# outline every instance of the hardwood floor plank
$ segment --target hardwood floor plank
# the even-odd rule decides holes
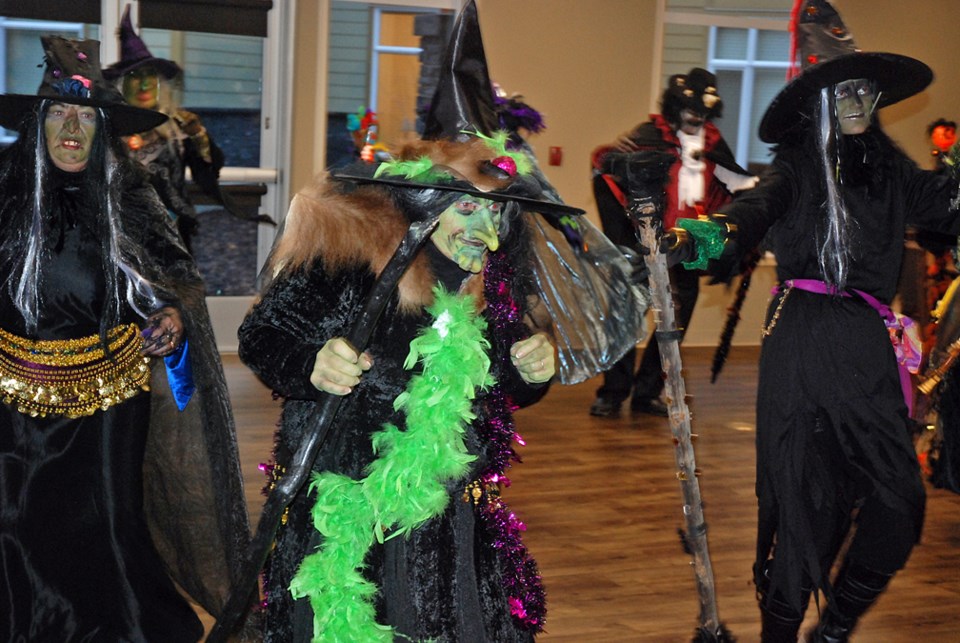
[[[523,461],[508,471],[512,483],[503,496],[527,527],[525,542],[538,561],[548,593],[547,631],[537,640],[549,643],[689,642],[697,624],[697,591],[689,556],[683,552],[678,530],[683,527],[681,496],[667,419],[624,414],[618,419],[593,418],[587,413],[600,379],[573,386],[554,386],[542,402],[517,414],[517,428],[528,444],[519,450]],[[721,619],[741,643],[759,640],[759,620],[751,574],[756,523],[754,436],[757,348],[734,347],[716,385],[709,382],[710,349],[682,349],[696,441],[695,448]],[[874,643],[960,640],[960,495],[928,487],[927,518],[922,542],[875,608],[865,616],[853,640]],[[248,504],[254,522],[259,516],[264,478],[257,465],[269,459],[280,406],[234,355],[225,355],[224,363],[235,411]],[[816,605],[810,604],[807,627],[816,621]]]

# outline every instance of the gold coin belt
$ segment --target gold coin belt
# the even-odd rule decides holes
[[[59,416],[74,418],[91,415],[98,410],[105,410],[149,389],[150,371],[147,358],[140,355],[142,339],[136,323],[115,327],[107,335],[109,355],[105,354],[99,335],[67,340],[32,340],[19,337],[0,328],[0,394],[4,403],[16,407],[18,412],[34,417]]]

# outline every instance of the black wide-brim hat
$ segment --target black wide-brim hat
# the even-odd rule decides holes
[[[466,194],[494,201],[516,203],[522,210],[556,217],[583,215],[584,210],[548,199],[541,185],[533,175],[524,173],[523,160],[518,153],[507,157],[489,146],[488,139],[481,136],[464,141],[419,141],[400,150],[397,159],[376,165],[358,163],[330,173],[335,180],[364,185],[374,185],[409,190],[435,190]],[[399,172],[404,166],[408,171]],[[518,158],[522,167],[517,167]]]
[[[134,107],[126,103],[120,93],[103,78],[99,60],[99,40],[74,40],[53,36],[41,38],[45,54],[45,72],[36,95],[12,94],[0,95],[0,125],[9,129],[17,130],[23,120],[42,100],[100,108],[108,110],[110,127],[114,133],[121,136],[149,130],[165,122],[168,117],[160,112]]]
[[[769,143],[778,143],[788,138],[804,126],[811,116],[811,105],[822,89],[845,81],[862,78],[874,81],[880,94],[876,103],[877,109],[893,105],[922,91],[933,81],[933,72],[925,63],[913,58],[897,54],[881,52],[855,52],[833,58],[806,68],[776,95],[767,109],[760,123],[759,134],[762,141]]]

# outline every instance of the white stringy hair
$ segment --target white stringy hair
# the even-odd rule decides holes
[[[45,159],[47,154],[44,132],[44,119],[36,118],[36,127],[35,158],[39,160],[35,167],[32,204],[32,213],[27,244],[25,250],[20,277],[14,297],[14,303],[24,318],[26,327],[31,332],[36,331],[39,315],[39,284],[41,271],[42,251],[45,246],[43,237],[44,227],[42,218],[43,188],[46,178],[46,164],[38,159]],[[38,113],[42,114],[49,101],[45,101]]]
[[[28,332],[36,332],[39,318],[43,257],[45,245],[43,217],[45,188],[47,177],[47,154],[43,115],[50,102],[45,100],[39,107],[36,128],[35,158],[39,160],[35,165],[32,200],[32,212],[20,276],[13,299],[14,304],[23,317]],[[104,127],[104,179],[106,190],[105,206],[108,238],[104,251],[108,254],[106,266],[116,266],[124,276],[124,299],[137,314],[146,319],[150,311],[159,307],[159,301],[151,284],[125,257],[131,254],[123,252],[124,246],[129,246],[130,242],[124,235],[119,218],[119,187],[116,183],[118,162],[107,140],[108,116],[103,109],[97,108],[100,119],[98,127]],[[113,298],[108,291],[108,300],[112,303],[113,313],[118,320],[121,315],[118,276],[107,274],[107,290],[114,289]]]
[[[125,276],[125,298],[130,307],[140,316],[146,320],[150,311],[159,307],[158,299],[149,281],[141,275],[137,269],[126,260],[121,248],[121,243],[129,243],[123,233],[119,218],[119,200],[118,187],[115,183],[118,162],[111,146],[105,145],[105,177],[108,191],[105,205],[109,232],[109,265],[116,265]],[[120,318],[120,298],[118,293],[113,299],[115,308],[114,313]],[[107,123],[107,117],[103,109],[98,109],[103,123]],[[148,305],[146,311],[142,304]]]
[[[826,200],[824,204],[827,216],[826,236],[820,244],[819,265],[825,282],[840,291],[844,291],[852,258],[850,232],[851,220],[837,185],[840,180],[839,172],[837,142],[836,138],[839,134],[834,123],[834,107],[833,86],[828,86],[821,90],[818,118],[819,128],[817,143],[826,189]]]

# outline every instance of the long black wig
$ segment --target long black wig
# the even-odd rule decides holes
[[[5,233],[0,244],[7,279],[4,284],[13,303],[22,316],[27,333],[36,332],[42,304],[41,291],[44,264],[51,251],[51,223],[48,214],[61,205],[58,200],[62,196],[52,185],[51,175],[58,172],[49,159],[44,128],[45,117],[51,101],[43,100],[22,120],[18,140],[0,155],[0,192],[5,200],[0,206],[0,224]],[[123,186],[133,178],[136,171],[123,152],[120,139],[111,133],[109,110],[97,109],[97,123],[87,167],[77,176],[77,185],[85,202],[97,212],[96,223],[107,293],[101,318],[101,336],[118,323],[123,301],[144,318],[160,305],[153,285],[142,274],[142,258],[138,247],[125,235],[120,216]]]

